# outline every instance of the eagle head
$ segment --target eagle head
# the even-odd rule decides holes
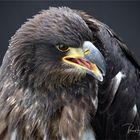
[[[24,83],[25,86],[30,86],[34,85],[35,87],[44,84],[51,88],[56,87],[62,85],[69,85],[78,81],[82,78],[89,74],[99,81],[103,81],[103,76],[105,73],[105,62],[103,57],[99,50],[94,46],[93,41],[93,36],[92,32],[89,28],[84,20],[79,16],[78,12],[65,7],[60,8],[52,8],[43,11],[32,19],[30,19],[23,25],[21,27],[12,38],[10,45],[12,66],[15,74],[15,79],[20,81],[20,83]]]

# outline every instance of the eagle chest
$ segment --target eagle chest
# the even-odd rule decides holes
[[[87,111],[87,110],[77,106],[73,105],[69,106],[64,107],[64,108],[62,112],[59,126],[59,130],[61,137],[62,135],[62,140],[93,140],[95,139],[93,130],[90,128],[88,115],[89,115]]]
[[[53,128],[54,134],[52,135],[58,135],[62,138],[59,139],[66,140],[94,140],[95,138],[94,133],[90,125],[90,112],[95,112],[96,108],[97,100],[95,95],[91,95],[94,94],[98,94],[91,88],[89,84],[88,85],[80,86],[80,88],[76,90],[75,89],[76,94],[76,95],[70,93],[71,96],[72,94],[72,96],[64,97],[64,95],[60,96],[66,101],[66,103],[61,109],[61,111],[59,111],[55,114],[58,116],[52,123],[53,124],[55,124]],[[57,125],[59,127],[56,127],[56,123]],[[90,91],[91,89],[92,91],[92,92]],[[95,90],[95,85],[94,88]],[[68,91],[70,92],[70,90]]]

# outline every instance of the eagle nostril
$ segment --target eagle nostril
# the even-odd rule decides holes
[[[85,55],[90,54],[90,50],[85,50],[84,53]]]

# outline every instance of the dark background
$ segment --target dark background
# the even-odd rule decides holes
[[[109,26],[125,41],[129,48],[133,51],[136,58],[139,62],[140,64],[140,10],[140,2],[136,1],[125,1],[121,2],[121,1],[117,2],[111,1],[80,1],[67,1],[69,0],[61,1],[53,1],[49,0],[51,1],[41,1],[43,2],[35,1],[29,1],[31,2],[24,1],[20,2],[16,1],[14,2],[10,1],[4,2],[0,2],[0,64],[1,66],[2,59],[7,49],[9,43],[10,37],[14,35],[15,31],[25,22],[27,18],[30,18],[41,10],[44,9],[48,9],[49,6],[67,6],[71,8],[84,10],[85,11],[94,16]]]

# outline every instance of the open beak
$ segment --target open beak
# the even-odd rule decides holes
[[[82,48],[70,48],[69,51],[67,55],[63,57],[63,60],[64,62],[79,68],[86,70],[87,73],[91,75],[95,78],[100,81],[103,81],[103,76],[105,76],[106,70],[106,65],[105,60],[103,56],[99,50],[89,41],[85,41],[83,44]]]

